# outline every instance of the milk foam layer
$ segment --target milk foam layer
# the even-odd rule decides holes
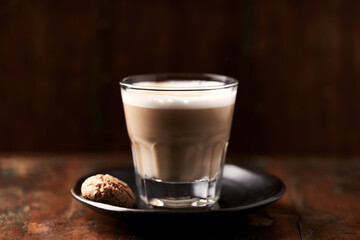
[[[162,88],[179,89],[177,88],[186,89],[201,88],[206,87],[221,86],[225,85],[221,82],[215,81],[209,81],[193,80],[189,81],[175,80],[167,80],[169,81],[153,82],[144,82],[134,83],[133,85],[138,86],[153,87],[158,88]]]
[[[230,105],[235,102],[236,94],[236,87],[221,88],[210,90],[200,90],[203,88],[225,85],[223,83],[214,81],[198,81],[174,81],[152,82],[145,82],[134,84],[138,86],[150,87],[158,89],[167,90],[165,91],[143,90],[129,89],[121,89],[123,102],[127,104],[147,108],[174,108],[178,109],[205,108],[221,107]]]

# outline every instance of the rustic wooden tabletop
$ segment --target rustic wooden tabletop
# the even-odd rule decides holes
[[[204,219],[202,224],[191,226],[176,221],[163,225],[154,223],[148,224],[109,217],[94,212],[73,199],[70,194],[70,189],[74,181],[80,176],[106,168],[131,166],[130,156],[121,154],[105,155],[83,154],[27,154],[3,153],[0,157],[0,239],[164,239],[360,239],[360,158],[292,157],[229,157],[228,162],[249,168],[265,171],[275,175],[283,180],[287,186],[287,192],[280,200],[254,213],[244,216],[234,216],[230,219]]]

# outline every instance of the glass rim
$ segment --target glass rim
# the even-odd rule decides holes
[[[173,92],[182,91],[200,91],[217,90],[229,88],[234,87],[238,85],[238,80],[232,77],[227,76],[218,74],[208,73],[153,73],[149,74],[145,74],[131,75],[122,79],[119,83],[122,87],[129,89],[137,90],[152,91],[175,91]],[[179,81],[185,80],[194,81],[215,81],[223,83],[222,85],[208,86],[202,86],[180,87],[170,87],[156,86],[136,85],[133,83],[142,82],[158,81],[156,82],[165,81],[170,81],[168,80]]]

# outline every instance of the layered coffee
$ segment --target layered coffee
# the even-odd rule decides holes
[[[218,89],[215,87],[223,83],[214,81],[164,81],[160,82],[147,82],[139,83],[138,87],[142,85],[146,86],[144,90],[132,89],[122,89],[122,95],[128,132],[131,140],[135,168],[140,177],[169,182],[187,182],[200,181],[204,179],[210,180],[216,178],[220,173],[225,156],[229,138],[235,99],[237,89],[231,88]],[[210,87],[207,91],[196,91],[197,87],[201,88]],[[164,91],[152,91],[151,86],[158,89],[164,89]],[[187,91],[187,87],[192,89]]]

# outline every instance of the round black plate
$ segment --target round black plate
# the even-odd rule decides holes
[[[139,202],[132,208],[125,208],[96,202],[83,198],[81,194],[81,185],[85,179],[93,174],[79,178],[74,184],[71,193],[74,198],[83,204],[102,214],[118,217],[137,217],[161,215],[176,216],[183,216],[194,215],[201,216],[205,215],[226,214],[230,213],[245,214],[271,203],[281,198],[286,190],[285,184],[278,178],[267,173],[251,171],[234,165],[226,164],[223,173],[222,189],[221,196],[217,204],[210,208],[188,209],[172,209],[154,208],[145,206]],[[127,183],[137,196],[134,173],[134,169],[112,169],[99,172],[104,174],[107,173],[118,178]]]

